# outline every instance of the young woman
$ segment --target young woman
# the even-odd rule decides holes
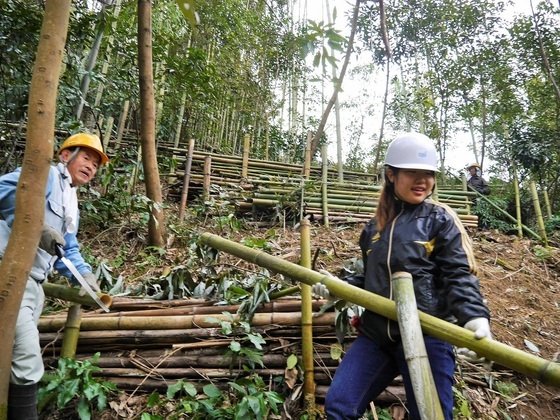
[[[385,164],[385,183],[381,192],[375,217],[368,223],[361,234],[360,241],[364,264],[364,273],[350,283],[392,300],[391,274],[404,270],[412,275],[418,310],[457,324],[476,332],[476,338],[491,337],[489,322],[489,311],[484,304],[479,288],[470,240],[455,212],[447,206],[429,199],[434,189],[437,166],[436,150],[432,141],[423,134],[409,133],[396,138],[388,147]],[[328,419],[358,419],[381,392],[400,374],[403,378],[411,420],[420,418],[413,391],[397,323],[366,309],[361,318],[360,333],[341,362],[326,397],[325,411]],[[453,398],[452,389],[455,361],[452,345],[434,337],[425,335],[425,344],[439,398],[445,418],[452,419]]]

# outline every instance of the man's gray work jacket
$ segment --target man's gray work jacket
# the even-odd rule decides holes
[[[78,222],[77,199],[75,193],[71,194],[71,180],[70,176],[61,163],[50,168],[49,176],[46,191],[44,222],[62,234],[66,242],[64,248],[66,258],[72,261],[81,274],[91,273],[91,266],[84,261],[80,253],[80,248],[76,238]],[[21,172],[21,167],[0,177],[0,259],[4,254],[10,234],[15,212],[15,199],[17,183]],[[65,265],[39,247],[30,273],[32,278],[40,282],[45,280],[54,267],[63,275],[70,279],[75,285],[77,282]],[[67,209],[76,209],[73,213]]]

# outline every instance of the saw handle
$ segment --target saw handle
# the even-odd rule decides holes
[[[56,252],[56,256],[59,258],[61,258],[65,256],[65,252],[61,244],[56,244],[55,248]]]

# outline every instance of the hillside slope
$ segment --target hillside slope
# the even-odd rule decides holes
[[[468,234],[472,237],[478,268],[481,288],[491,310],[493,335],[496,340],[548,360],[558,361],[560,357],[560,250],[556,248],[544,248],[532,240],[503,235],[496,232],[471,230]],[[469,401],[469,407],[462,419],[556,419],[560,410],[560,389],[544,385],[535,380],[499,366],[492,367],[492,386],[489,385],[488,376],[482,365],[459,359],[457,376],[459,392]],[[183,244],[188,239],[177,237],[175,243],[168,248],[166,257],[149,264],[140,244],[131,242],[130,237],[123,236],[121,241],[115,241],[114,231],[108,230],[94,235],[84,234],[84,238],[93,237],[92,243],[83,243],[102,260],[108,255],[118,255],[123,244],[130,244],[128,262],[116,270],[129,281],[140,282],[150,277],[159,276],[165,264],[180,264],[189,259],[189,252]],[[344,261],[360,256],[358,240],[363,224],[333,226],[327,229],[313,222],[311,230],[313,262],[315,270],[325,269],[334,274],[339,274]],[[255,243],[259,237],[267,244],[267,252],[292,262],[298,262],[300,254],[300,235],[297,229],[281,226],[257,228],[246,225],[241,230],[218,228],[209,218],[197,224],[196,233],[209,231],[240,243],[249,238]],[[222,254],[219,263],[222,267],[233,267],[250,272],[256,269],[248,263],[230,255]],[[398,420],[403,411],[394,406],[393,417]],[[112,410],[108,410],[103,418],[117,418]],[[144,402],[138,401],[138,411]],[[141,266],[148,271],[139,273]]]

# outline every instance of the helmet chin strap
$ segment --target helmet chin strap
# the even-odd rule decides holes
[[[69,158],[67,162],[63,161],[61,155],[59,155],[59,159],[62,164],[66,167],[77,155],[81,147],[77,146],[72,153]]]
[[[67,162],[63,161],[62,157],[59,153],[59,161],[63,164],[65,169],[67,170],[67,167],[70,162],[76,157],[80,149],[80,147],[79,146],[74,149]],[[71,181],[70,184],[73,188],[74,187],[72,177],[70,173],[68,172]]]

